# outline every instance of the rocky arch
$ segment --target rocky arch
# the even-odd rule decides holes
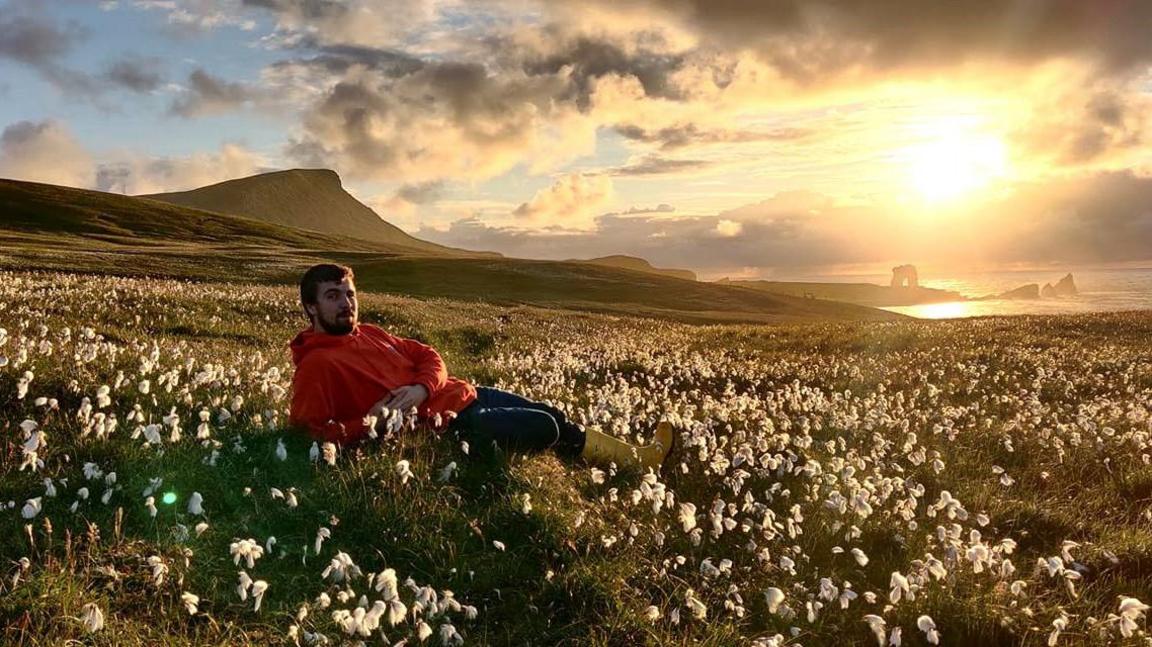
[[[918,274],[914,265],[906,264],[892,268],[891,287],[901,287],[906,285],[909,287],[918,287]]]

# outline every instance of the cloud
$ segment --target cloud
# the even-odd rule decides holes
[[[8,58],[36,67],[43,67],[56,64],[71,48],[75,41],[83,37],[83,31],[74,25],[64,29],[59,28],[56,24],[41,17],[16,14],[10,14],[5,17],[0,17],[0,56]]]
[[[217,152],[206,152],[180,158],[154,158],[131,153],[112,154],[98,166],[96,174],[96,188],[100,190],[134,195],[187,190],[270,170],[258,154],[238,144],[223,144]]]
[[[538,191],[532,198],[515,209],[514,216],[539,224],[557,224],[571,228],[579,228],[589,225],[596,213],[600,212],[612,197],[613,189],[611,181],[607,176],[574,173],[564,176],[548,188]]]
[[[714,163],[702,160],[673,159],[656,156],[647,156],[639,161],[608,170],[611,175],[620,176],[642,176],[672,174],[696,171],[709,167]]]
[[[91,188],[94,178],[92,158],[64,124],[54,120],[46,120],[38,122],[22,121],[7,126],[0,135],[0,177],[83,188]]]
[[[12,3],[0,16],[0,59],[6,58],[30,66],[38,72],[40,76],[63,92],[94,99],[100,92],[99,85],[88,75],[68,68],[60,63],[77,42],[86,38],[87,34],[83,28],[73,22],[62,26],[36,13],[26,13],[19,3]]]
[[[332,167],[353,179],[417,182],[445,179],[481,179],[494,177],[528,160],[530,170],[536,172],[594,149],[596,128],[572,108],[554,100],[569,83],[564,74],[531,77],[520,74],[493,75],[479,63],[432,62],[398,78],[358,67],[321,94],[318,99],[305,109],[302,128],[289,144],[286,154],[299,163]]]
[[[172,103],[169,110],[171,114],[187,118],[211,115],[242,108],[263,97],[263,93],[257,88],[241,83],[228,81],[215,77],[201,69],[196,69],[189,75],[187,88]]]
[[[428,0],[242,0],[241,5],[271,12],[276,17],[278,30],[287,36],[306,35],[316,38],[323,44],[341,44],[375,46],[387,46],[402,40],[409,31],[434,19],[436,15],[436,3]]]
[[[803,139],[813,134],[810,129],[794,127],[784,127],[765,131],[722,129],[708,130],[694,123],[688,123],[650,130],[631,124],[618,124],[614,130],[629,140],[658,144],[661,150],[672,150],[692,145],[741,143],[767,141],[793,141]]]
[[[514,256],[555,259],[623,254],[644,257],[657,266],[684,267],[712,275],[757,267],[764,276],[780,270],[810,270],[834,265],[908,262],[939,267],[970,268],[1015,263],[1046,264],[1062,267],[1085,263],[1152,260],[1148,242],[1152,237],[1152,178],[1126,172],[1104,172],[1087,178],[1024,185],[1009,195],[951,212],[924,213],[893,203],[842,205],[819,193],[803,191],[781,192],[766,200],[708,216],[601,215],[588,230],[559,227],[535,230],[519,226],[493,225],[475,217],[457,220],[445,229],[422,228],[417,235],[439,243],[471,249],[499,251]]]
[[[584,0],[549,4],[587,16],[591,4],[606,22],[671,25],[694,35],[701,45],[726,51],[752,51],[785,76],[807,85],[847,71],[883,72],[901,68],[947,67],[966,61],[995,59],[1026,64],[1067,57],[1092,59],[1105,70],[1118,73],[1130,72],[1152,59],[1152,42],[1146,36],[1147,25],[1152,24],[1152,4],[1139,2],[1075,4],[1005,0],[924,3],[917,0],[877,0],[865,3],[840,0],[775,0],[768,2],[689,0],[671,3],[660,0]]]
[[[131,57],[112,62],[103,74],[103,78],[112,83],[136,92],[145,93],[156,89],[163,82],[163,78],[158,70],[159,60],[155,58],[147,58]]]

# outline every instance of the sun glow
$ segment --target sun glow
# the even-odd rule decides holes
[[[992,136],[952,132],[904,149],[900,157],[906,165],[909,181],[913,189],[927,202],[938,203],[961,199],[986,188],[1006,175],[1008,166],[1005,146],[1001,140]]]

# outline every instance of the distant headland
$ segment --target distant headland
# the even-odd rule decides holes
[[[1054,284],[1027,284],[1004,292],[979,296],[964,295],[955,291],[919,286],[919,273],[914,265],[906,264],[893,267],[889,285],[869,283],[809,282],[719,279],[720,283],[798,297],[839,301],[875,307],[906,306],[959,301],[975,301],[1005,299],[1013,300],[1070,297],[1079,294],[1073,276],[1070,272]]]

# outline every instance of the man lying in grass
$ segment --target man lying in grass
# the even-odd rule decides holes
[[[493,442],[503,449],[517,451],[554,449],[559,455],[658,471],[674,440],[670,424],[663,422],[657,427],[655,443],[640,448],[592,429],[584,430],[552,406],[494,388],[475,385],[448,375],[444,361],[435,349],[415,340],[399,338],[374,325],[359,323],[353,271],[349,267],[323,263],[309,269],[300,280],[300,300],[312,326],[300,332],[290,343],[295,369],[290,420],[294,425],[307,429],[315,439],[343,444],[357,443],[370,436],[369,419],[387,420],[384,412],[396,410],[406,414],[414,409],[421,420],[452,420],[449,424],[473,445]]]

